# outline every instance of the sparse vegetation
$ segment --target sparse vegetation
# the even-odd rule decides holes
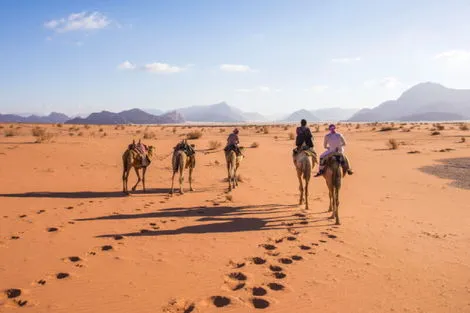
[[[177,130],[175,126],[174,128],[173,126],[172,133],[175,134]]]
[[[435,126],[437,130],[441,131],[445,129],[445,126],[440,124],[436,124],[436,126]]]
[[[262,131],[264,134],[269,134],[269,128],[267,126],[263,126]]]
[[[399,146],[399,143],[394,139],[389,139],[387,143],[387,145],[389,148],[389,149],[393,150],[397,150]]]
[[[13,137],[18,135],[18,132],[12,129],[8,129],[4,131],[4,136],[7,137]]]
[[[466,138],[465,137],[461,137],[461,139],[460,143],[465,143],[466,142]]]
[[[85,125],[84,126],[85,129],[90,129],[91,127],[91,126],[87,124]]]
[[[39,127],[34,127],[32,130],[32,134],[35,138],[36,136],[36,143],[41,143],[50,141],[53,137],[53,134],[50,133],[46,131],[46,129]]]
[[[258,142],[254,142],[249,146],[252,148],[258,148],[259,147],[259,143]]]
[[[64,125],[60,123],[59,122],[56,126],[60,128]]]
[[[438,131],[433,131],[431,134],[431,136],[434,136],[442,134]]]
[[[468,125],[466,124],[461,124],[459,127],[460,130],[464,131],[468,131],[469,129]]]
[[[286,132],[289,128],[289,126],[284,126],[284,130],[286,130]]]
[[[197,130],[196,131],[192,131],[190,132],[186,135],[187,139],[192,140],[198,139],[202,137],[202,132],[201,132]]]
[[[211,150],[215,150],[221,147],[222,145],[223,144],[219,141],[218,141],[212,140],[214,141],[209,141],[209,149]]]
[[[294,140],[295,139],[295,135],[292,131],[290,134],[289,132],[289,140]]]
[[[220,128],[219,131],[220,133],[224,133],[226,130],[224,128]]]
[[[100,127],[99,132],[104,132],[104,130],[105,129],[101,128]],[[139,133],[141,132],[139,131],[138,131]]]
[[[80,132],[76,135],[79,136],[83,136],[85,134],[82,132]]]
[[[413,151],[406,152],[409,154],[418,154],[421,152],[417,150],[413,150]]]
[[[156,138],[156,134],[154,132],[150,132],[146,131],[145,133],[144,131],[143,137],[144,139],[148,139],[148,140]]]
[[[392,126],[383,126],[385,127],[381,127],[381,129],[379,131],[381,132],[392,131],[397,129]]]

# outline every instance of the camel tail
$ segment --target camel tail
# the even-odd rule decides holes
[[[177,170],[184,170],[183,157],[181,154],[182,153],[178,153],[174,159],[173,162],[173,170],[175,173],[179,171]]]

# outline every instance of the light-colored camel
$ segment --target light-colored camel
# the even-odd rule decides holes
[[[315,153],[309,150],[302,150],[294,155],[293,160],[296,168],[299,185],[300,196],[299,201],[299,205],[301,205],[305,202],[305,209],[309,209],[309,200],[308,202],[309,194],[309,182],[311,178],[313,168],[317,162]]]
[[[179,172],[180,194],[184,194],[183,184],[184,180],[184,170],[187,169],[189,170],[189,178],[188,176],[189,181],[190,191],[195,191],[192,187],[192,172],[195,167],[196,163],[195,154],[188,156],[184,151],[179,149],[175,149],[173,153],[172,162],[172,166],[173,172],[171,189],[170,193],[173,194],[174,190],[174,179],[177,172]]]
[[[229,188],[228,187],[229,191],[230,191],[238,186],[238,177],[237,172],[241,162],[244,158],[243,154],[237,155],[235,151],[231,150],[225,152],[225,156],[227,165],[227,172],[228,176],[227,176]],[[243,152],[244,148],[240,146],[240,151]]]
[[[128,186],[128,177],[131,169],[134,168],[138,179],[136,183],[132,188],[132,191],[135,191],[139,183],[142,181],[143,187],[143,191],[146,192],[145,179],[146,171],[149,164],[144,165],[142,161],[142,156],[136,151],[131,147],[135,146],[135,141],[123,154],[122,158],[123,162],[123,173],[122,177],[123,183],[123,192],[129,195]],[[147,154],[150,160],[153,158],[154,147],[149,145]],[[139,171],[142,168],[142,179],[139,172]]]
[[[332,215],[328,218],[332,219],[336,219],[335,225],[340,225],[339,214],[339,193],[341,188],[342,178],[344,176],[342,162],[343,155],[339,153],[335,153],[328,156],[325,162],[325,167],[323,175],[326,181],[328,187],[330,204],[329,205],[329,212],[332,212]]]

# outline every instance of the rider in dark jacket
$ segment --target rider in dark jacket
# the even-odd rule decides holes
[[[296,136],[297,134],[296,141],[297,151],[300,151],[302,145],[304,144],[310,148],[313,148],[314,144],[313,143],[313,138],[312,134],[310,130],[307,126],[307,122],[304,118],[301,121],[301,126],[296,128]]]

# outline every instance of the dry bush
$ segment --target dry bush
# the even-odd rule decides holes
[[[173,126],[172,133],[175,134],[177,130],[175,126],[174,128]]]
[[[18,132],[16,130],[10,129],[8,129],[4,131],[4,136],[7,137],[13,137],[18,135]]]
[[[421,152],[417,150],[413,150],[413,151],[406,152],[409,154],[418,154]]]
[[[60,128],[64,125],[63,124],[59,123],[55,125]]]
[[[459,129],[463,131],[468,131],[469,129],[468,125],[466,124],[461,124],[460,126],[459,124]]]
[[[79,132],[77,135],[77,136],[81,136],[79,137],[84,136],[84,133],[83,132]]]
[[[284,130],[286,130],[286,132],[289,128],[289,126],[284,126]]]
[[[435,126],[437,130],[441,131],[445,129],[445,126],[444,125],[436,124],[436,126]]]
[[[396,130],[396,128],[388,126],[383,126],[385,127],[380,127],[382,128],[378,131],[384,132],[389,131]]]
[[[295,139],[295,135],[292,131],[290,134],[289,132],[289,140],[294,140]]]
[[[85,129],[90,129],[91,127],[91,126],[87,124],[85,125],[84,126]]]
[[[212,140],[214,141],[209,141],[209,149],[211,150],[215,150],[221,147],[222,145],[223,144],[219,141],[218,141]]]
[[[156,134],[153,132],[146,132],[148,131],[144,132],[143,137],[145,139],[152,139],[156,138]]]
[[[32,134],[35,138],[36,136],[36,143],[48,142],[49,141],[53,138],[53,134],[50,133],[46,131],[46,129],[39,127],[34,127],[32,130]]]
[[[258,142],[254,142],[249,146],[252,148],[258,148],[259,147],[259,143]]]
[[[106,137],[107,135],[107,133],[105,131],[102,135],[102,137]]]
[[[442,134],[438,131],[433,131],[431,134],[431,136],[434,136]]]
[[[387,147],[388,145],[389,149],[394,150],[398,149],[399,145],[399,143],[394,139],[389,139],[387,143]]]
[[[224,128],[220,128],[219,131],[220,133],[224,133],[226,130]]]
[[[202,132],[201,132],[197,130],[196,131],[192,131],[190,132],[186,135],[187,139],[192,140],[198,139],[202,137]]]
[[[69,132],[69,136],[73,137],[75,134],[73,132]]]
[[[100,127],[99,132],[104,132],[104,130],[105,129],[101,128]],[[141,132],[139,131],[138,131],[139,133]]]
[[[263,126],[262,131],[264,134],[269,134],[269,128],[267,126]]]
[[[460,143],[465,143],[466,142],[466,138],[465,137],[461,137],[461,139]]]
[[[274,140],[277,140],[278,138],[278,136],[274,136]]]

